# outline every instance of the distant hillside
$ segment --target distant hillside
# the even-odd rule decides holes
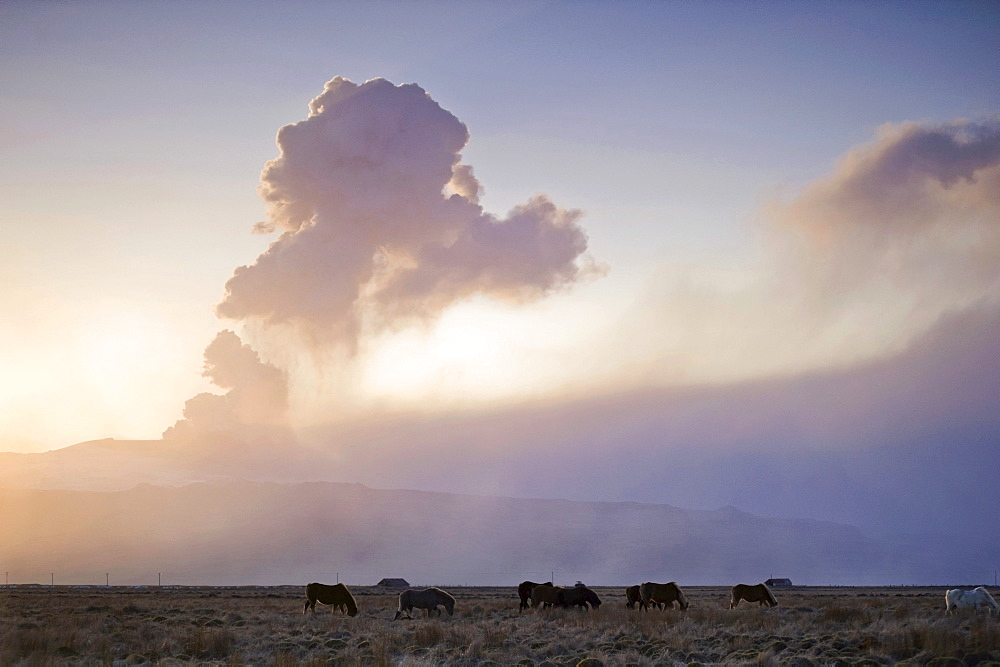
[[[385,576],[399,576],[418,583],[512,584],[527,578],[545,580],[554,569],[557,580],[622,584],[653,580],[725,584],[784,576],[802,584],[847,582],[887,558],[883,550],[853,527],[816,521],[767,519],[728,508],[713,512],[684,510],[665,505],[498,498],[413,491],[371,489],[362,485],[326,482],[289,484],[225,481],[171,488],[146,485],[119,492],[0,490],[0,525],[4,526],[0,558],[13,583],[48,582],[54,572],[58,583],[103,583],[108,572],[115,583],[155,583],[160,571],[166,584],[292,584],[331,579],[370,585]]]
[[[318,479],[332,470],[330,459],[322,454],[286,441],[278,445],[253,445],[218,439],[207,446],[168,440],[117,440],[110,438],[85,442],[59,449],[38,453],[20,453],[0,452],[0,489],[55,489],[105,491],[125,490],[142,483],[172,486],[234,478],[289,482]]]

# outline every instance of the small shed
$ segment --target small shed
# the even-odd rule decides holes
[[[408,588],[410,585],[404,578],[383,578],[377,585],[377,586],[389,588]]]
[[[769,587],[792,586],[791,580],[787,578],[772,578],[767,580],[766,580],[765,584]]]

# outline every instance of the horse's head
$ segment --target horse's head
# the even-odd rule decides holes
[[[453,599],[444,602],[444,606],[449,616],[453,616],[454,612],[455,601]]]

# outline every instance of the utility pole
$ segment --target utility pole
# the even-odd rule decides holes
[[[161,573],[158,573],[158,587],[162,587],[161,580]]]
[[[109,580],[109,573],[106,573],[106,587],[110,587]]]
[[[50,583],[53,587],[54,585],[54,573],[50,573]]]
[[[336,575],[336,583],[339,584],[339,572],[337,572]]]

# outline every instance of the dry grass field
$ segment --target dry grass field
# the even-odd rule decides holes
[[[13,587],[0,590],[0,665],[120,664],[129,665],[230,664],[290,665],[331,663],[340,665],[511,664],[537,665],[596,664],[630,665],[718,663],[823,665],[920,663],[934,665],[1000,663],[1000,619],[983,614],[949,618],[943,614],[943,588],[796,588],[775,591],[781,605],[773,610],[749,606],[728,610],[728,589],[720,587],[686,587],[691,609],[643,613],[625,608],[623,589],[594,587],[605,603],[595,612],[568,610],[519,611],[514,588],[447,588],[458,600],[454,617],[392,621],[397,596],[375,588],[353,587],[361,612],[351,619],[318,604],[316,614],[304,615],[302,588],[127,588]]]

